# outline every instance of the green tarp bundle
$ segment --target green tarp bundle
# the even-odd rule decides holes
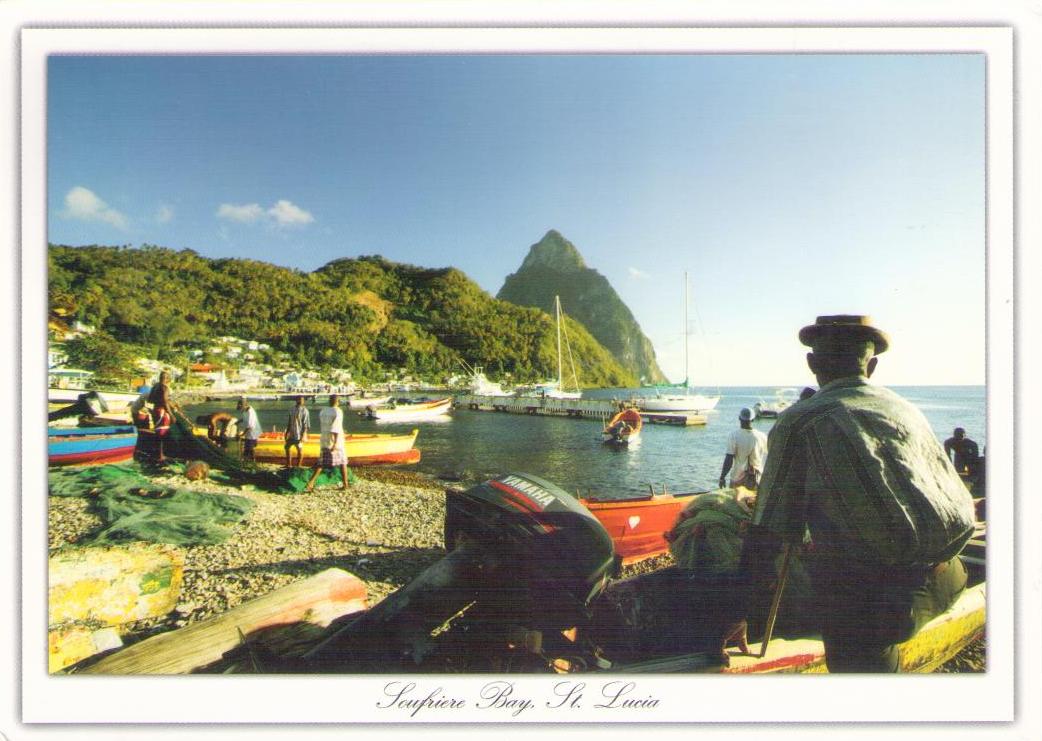
[[[312,473],[312,468],[283,468],[278,473],[284,484],[278,493],[299,493],[304,491]],[[316,480],[315,487],[338,486],[343,482],[339,469],[323,469]],[[354,483],[357,479],[349,467],[348,472],[348,483]]]
[[[674,528],[674,538],[670,544],[670,550],[678,566],[709,575],[721,575],[737,572],[742,545],[741,524],[751,521],[751,513],[736,501],[733,490],[722,490],[697,495],[685,506],[686,519],[681,520]]]
[[[230,536],[232,527],[243,519],[253,506],[253,502],[246,498],[232,495],[198,492],[167,485],[158,485],[145,476],[137,464],[123,464],[49,470],[50,495],[55,496],[90,497],[90,511],[101,518],[104,526],[80,542],[98,545],[137,541],[185,545],[211,544],[223,542]]]

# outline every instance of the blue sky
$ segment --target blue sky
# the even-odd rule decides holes
[[[893,338],[875,378],[889,384],[983,383],[985,354],[984,56],[964,55],[762,55],[239,57],[51,57],[48,75],[48,225],[50,242],[66,244],[158,244],[215,257],[248,257],[311,271],[333,259],[369,254],[431,267],[455,265],[493,295],[547,229],[557,229],[614,285],[656,347],[662,369],[677,381],[683,378],[683,272],[690,272],[691,381],[702,385],[811,384],[795,332],[820,313],[869,313]]]

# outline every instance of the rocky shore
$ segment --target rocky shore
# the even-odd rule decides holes
[[[211,617],[268,592],[334,566],[353,573],[365,582],[370,604],[374,604],[415,577],[421,571],[443,557],[444,483],[402,470],[364,468],[355,470],[356,480],[346,492],[335,487],[319,488],[312,494],[274,494],[247,487],[225,486],[208,480],[190,481],[180,474],[155,477],[156,484],[247,497],[255,506],[223,544],[180,547],[185,554],[184,585],[175,611],[166,617],[134,624],[124,638],[125,645]],[[87,499],[49,497],[49,545],[52,550],[77,543],[101,524],[88,510]],[[951,661],[941,671],[982,671],[984,654],[982,640]],[[630,576],[670,565],[669,555],[626,568],[622,576]]]

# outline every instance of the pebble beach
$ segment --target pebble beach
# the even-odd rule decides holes
[[[249,486],[227,486],[208,480],[190,481],[179,473],[153,477],[156,484],[249,498],[255,505],[246,518],[235,527],[229,539],[218,545],[179,546],[185,555],[184,584],[175,610],[166,617],[135,623],[123,637],[125,645],[200,621],[291,583],[336,566],[364,580],[370,606],[387,596],[444,556],[443,529],[446,483],[410,472],[391,469],[365,468],[353,470],[356,480],[346,492],[334,486],[294,495],[268,493]],[[49,497],[49,549],[75,545],[102,523],[88,511],[87,499]],[[972,672],[984,670],[984,640],[972,645],[941,668],[941,672]],[[623,578],[668,566],[673,560],[667,555],[624,568]]]

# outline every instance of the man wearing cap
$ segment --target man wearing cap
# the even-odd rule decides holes
[[[769,435],[771,453],[763,474],[753,518],[754,532],[771,534],[790,546],[809,542],[805,558],[819,601],[827,665],[830,672],[893,672],[899,669],[897,645],[913,636],[925,623],[949,607],[966,584],[966,574],[958,555],[974,530],[973,501],[920,410],[893,392],[868,383],[881,354],[888,349],[890,339],[863,315],[819,316],[815,324],[801,329],[798,339],[813,350],[805,357],[821,388],[781,416]]]
[[[755,489],[763,471],[768,449],[768,439],[766,433],[752,428],[753,412],[748,408],[741,408],[739,415],[740,428],[729,434],[726,453],[719,480],[719,487],[724,489],[727,473],[733,471],[730,482],[731,487],[743,486],[750,489]]]

